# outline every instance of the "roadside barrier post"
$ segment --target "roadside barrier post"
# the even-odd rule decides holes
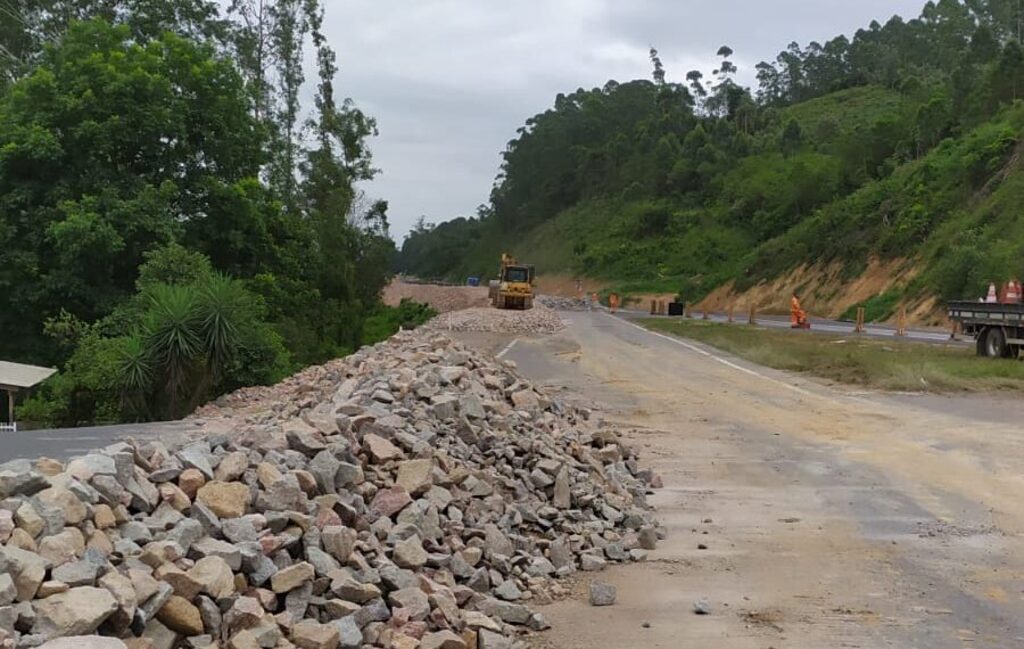
[[[734,303],[730,303],[728,310],[728,322],[730,323],[734,323],[734,309],[735,305]]]
[[[906,336],[906,310],[904,306],[899,309],[897,320],[897,327],[896,336]]]
[[[658,310],[657,301],[653,299],[651,300],[650,313],[652,315],[656,315],[658,314]]]
[[[749,309],[748,324],[753,325],[757,325],[756,314],[756,307],[752,304]]]
[[[855,333],[864,333],[865,327],[865,308],[860,306],[857,310],[855,330]]]

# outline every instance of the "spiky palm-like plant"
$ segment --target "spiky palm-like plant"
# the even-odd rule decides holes
[[[148,417],[147,396],[152,387],[153,379],[153,365],[149,350],[144,339],[140,333],[137,332],[131,336],[123,339],[121,350],[118,379],[120,386],[122,406],[126,412],[131,412],[144,419]]]
[[[167,399],[167,414],[173,417],[177,415],[179,399],[182,393],[186,389],[197,358],[202,352],[203,344],[199,331],[200,316],[197,307],[196,291],[193,287],[164,285],[154,285],[148,291],[150,304],[144,320],[145,346],[156,367],[156,374],[162,378]]]
[[[201,339],[210,381],[214,383],[220,379],[224,371],[240,344],[241,330],[246,324],[245,319],[251,311],[251,300],[241,283],[228,277],[219,274],[213,276],[200,287],[197,299],[197,306],[199,317],[199,334]]]

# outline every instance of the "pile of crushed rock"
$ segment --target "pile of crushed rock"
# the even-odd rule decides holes
[[[565,321],[553,310],[540,304],[534,304],[533,308],[526,310],[499,309],[491,307],[471,308],[439,315],[424,325],[426,329],[435,331],[482,332],[520,334],[547,334],[556,333],[565,328]]]
[[[598,307],[599,305],[590,303],[588,299],[566,297],[547,295],[540,295],[536,298],[538,303],[550,309],[561,311],[584,311]]]
[[[519,635],[548,625],[530,605],[565,594],[556,580],[580,570],[599,570],[610,563],[643,560],[662,532],[645,504],[645,495],[660,482],[598,417],[534,389],[507,365],[477,355],[442,335],[423,330],[404,333],[346,358],[306,370],[274,387],[242,390],[202,409],[203,437],[177,450],[158,442],[119,443],[64,464],[52,460],[18,461],[0,466],[0,637],[4,647],[68,647],[66,637],[75,636],[75,649],[204,649],[354,649],[367,646],[400,649],[506,649],[524,645]]]

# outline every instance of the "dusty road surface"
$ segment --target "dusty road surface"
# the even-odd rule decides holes
[[[856,394],[747,364],[699,346],[646,332],[627,322],[602,313],[564,313],[571,326],[555,336],[519,338],[515,343],[480,335],[469,342],[502,351],[530,378],[602,404],[611,418],[641,426],[633,436],[666,483],[653,500],[670,535],[644,564],[616,568],[592,577],[616,584],[619,602],[610,608],[589,607],[580,584],[577,596],[542,609],[555,628],[537,639],[538,646],[577,649],[649,647],[782,648],[897,647],[943,649],[1024,647],[1024,400],[1005,398],[962,399]],[[694,615],[693,604],[707,599],[710,615]]]

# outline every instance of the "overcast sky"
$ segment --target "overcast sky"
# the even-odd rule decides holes
[[[377,119],[380,135],[372,141],[375,164],[383,173],[364,187],[370,196],[389,200],[392,232],[399,243],[421,214],[431,223],[474,213],[477,205],[486,202],[500,162],[499,153],[527,118],[548,108],[557,93],[604,85],[605,81],[649,78],[648,47],[658,48],[670,80],[682,81],[687,70],[697,68],[709,73],[715,66],[715,53],[723,43],[733,47],[741,81],[751,82],[756,62],[771,59],[790,42],[824,41],[840,33],[850,34],[876,19],[883,23],[891,16],[917,17],[925,0],[326,0],[328,34],[340,58],[339,92]]]

